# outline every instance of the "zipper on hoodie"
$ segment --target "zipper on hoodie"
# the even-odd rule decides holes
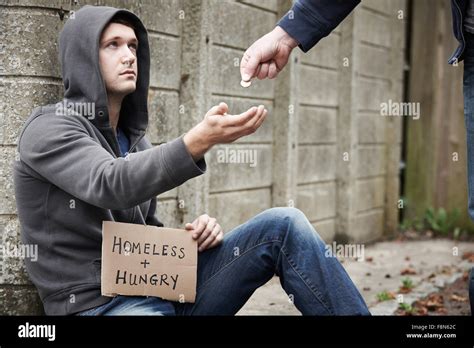
[[[144,134],[140,135],[130,148],[128,152],[129,153],[133,152],[133,151],[138,144],[145,135],[145,133],[142,133]]]

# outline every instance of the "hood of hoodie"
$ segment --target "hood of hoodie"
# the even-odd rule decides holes
[[[148,108],[147,103],[150,71],[150,57],[148,37],[147,31],[140,19],[133,13],[128,10],[102,6],[92,6],[86,5],[76,12],[66,22],[59,39],[59,55],[65,92],[64,97],[64,105],[85,117],[102,133],[118,154],[118,145],[115,135],[109,121],[106,87],[100,71],[99,60],[99,52],[100,38],[103,31],[112,18],[119,14],[123,15],[134,24],[136,36],[139,42],[137,53],[137,62],[138,70],[136,86],[136,90],[123,99],[119,119],[119,127],[129,136],[131,147],[143,137],[148,124]],[[90,111],[86,114],[84,110]]]

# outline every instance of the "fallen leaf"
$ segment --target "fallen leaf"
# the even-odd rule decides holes
[[[403,269],[402,269],[400,273],[402,275],[413,275],[417,274],[416,270],[412,268],[408,267]]]
[[[444,306],[444,300],[442,295],[438,294],[432,294],[428,296],[428,298],[425,304],[428,309],[428,310],[433,311],[439,308],[445,307]]]
[[[404,294],[409,293],[412,291],[412,288],[404,287],[403,286],[399,288],[399,292]]]
[[[443,266],[440,273],[450,275],[452,274],[452,269],[448,266]]]
[[[453,294],[450,299],[453,301],[460,302],[466,302],[469,300],[466,297],[457,295],[455,294]]]
[[[422,306],[421,306],[417,308],[417,314],[422,315],[422,316],[427,315],[428,311],[428,309],[426,307]]]
[[[468,262],[470,262],[474,263],[474,252],[465,252],[462,257],[463,260],[468,260]]]

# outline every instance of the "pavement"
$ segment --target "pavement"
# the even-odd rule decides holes
[[[464,272],[474,267],[474,263],[462,258],[464,252],[474,252],[474,242],[460,242],[444,239],[434,239],[419,241],[396,241],[382,242],[364,246],[364,258],[359,260],[339,258],[342,264],[361,293],[373,315],[393,315],[400,302],[411,304],[415,301],[459,279]],[[290,299],[281,287],[278,277],[274,277],[270,281],[255,292],[237,315],[302,315],[299,311],[295,308]],[[399,291],[404,278],[409,278],[413,285],[412,291],[405,294]],[[376,295],[384,291],[391,292],[395,295],[395,299],[379,302]]]

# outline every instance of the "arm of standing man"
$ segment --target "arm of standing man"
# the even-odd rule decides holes
[[[242,81],[249,81],[256,76],[258,79],[275,78],[285,66],[293,49],[298,46],[305,52],[309,50],[325,37],[359,4],[361,0],[298,0],[286,14],[282,17],[273,30],[256,41],[246,50],[241,61],[240,69]]]

